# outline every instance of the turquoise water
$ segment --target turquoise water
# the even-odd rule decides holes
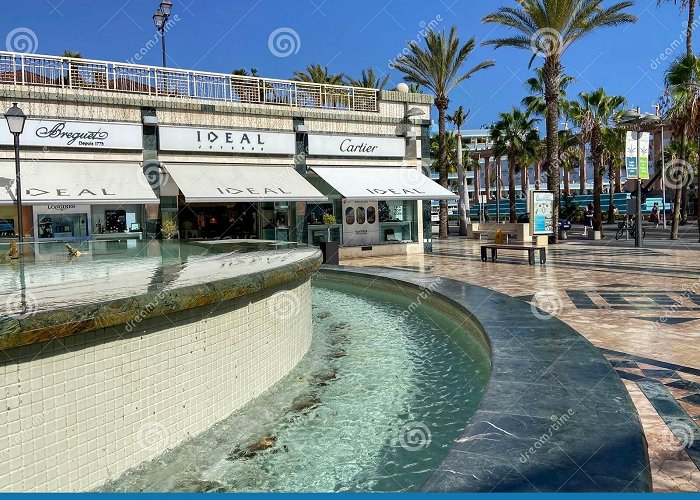
[[[411,301],[371,290],[331,284],[318,280],[313,285],[314,329],[311,350],[287,377],[266,393],[205,432],[132,471],[102,489],[114,491],[416,491],[440,463],[478,405],[489,375],[489,358],[480,344],[460,324],[424,306],[407,313]]]

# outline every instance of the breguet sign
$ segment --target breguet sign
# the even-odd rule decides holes
[[[296,139],[294,133],[251,130],[214,129],[159,126],[159,144],[161,150],[170,151],[255,154],[290,155],[296,154]]]
[[[143,148],[141,125],[133,124],[102,122],[90,122],[63,120],[48,120],[28,119],[21,140],[23,146],[31,146],[51,148],[102,149],[127,149],[138,150]],[[13,138],[6,127],[0,127],[0,145],[13,145]]]
[[[319,135],[309,134],[309,155],[314,156],[334,156],[363,158],[372,157],[383,157],[404,158],[406,153],[405,139],[397,137],[370,137],[326,135]]]

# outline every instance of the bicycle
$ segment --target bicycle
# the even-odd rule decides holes
[[[618,240],[628,231],[630,239],[636,239],[636,224],[634,218],[632,218],[629,223],[627,221],[619,222],[618,225],[618,229],[615,236],[615,239]],[[646,231],[642,226],[642,239],[646,238]]]

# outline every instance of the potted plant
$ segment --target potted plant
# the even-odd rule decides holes
[[[161,227],[161,231],[163,238],[168,240],[172,239],[177,236],[178,232],[177,224],[172,219],[164,221]]]
[[[338,251],[340,243],[331,241],[331,229],[337,222],[336,217],[331,214],[323,214],[323,222],[327,230],[327,234],[325,241],[321,241],[320,245],[323,256],[323,264],[339,265],[339,260]]]

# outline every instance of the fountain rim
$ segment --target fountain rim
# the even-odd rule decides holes
[[[132,330],[136,330],[142,321],[186,310],[231,300],[263,291],[293,284],[308,279],[321,266],[322,256],[320,250],[303,249],[307,255],[271,268],[228,276],[223,272],[219,280],[198,282],[173,288],[155,287],[142,294],[117,297],[98,303],[81,303],[74,306],[60,307],[23,314],[0,316],[0,351],[94,331],[132,324]],[[187,265],[196,266],[209,260],[205,259],[197,263]],[[212,258],[221,258],[223,254],[212,254]]]
[[[396,269],[323,265],[318,273],[321,278],[343,277],[357,280],[362,286],[386,290],[392,286],[399,292],[432,290],[431,297],[457,309],[478,326],[472,333],[484,341],[491,359],[491,373],[477,410],[465,424],[461,436],[452,446],[447,456],[420,489],[427,492],[487,491],[653,491],[646,440],[638,413],[623,383],[610,364],[591,342],[556,317],[540,320],[529,303],[486,288],[446,278]],[[554,454],[562,460],[553,460],[546,451],[534,446],[557,421],[564,424],[570,421],[569,427],[562,424]],[[528,386],[543,390],[543,398],[518,400],[516,406],[504,400],[504,396],[517,394]],[[581,458],[581,467],[566,462],[566,457]],[[548,392],[546,385],[554,380],[561,385]],[[544,377],[546,383],[537,382]]]

